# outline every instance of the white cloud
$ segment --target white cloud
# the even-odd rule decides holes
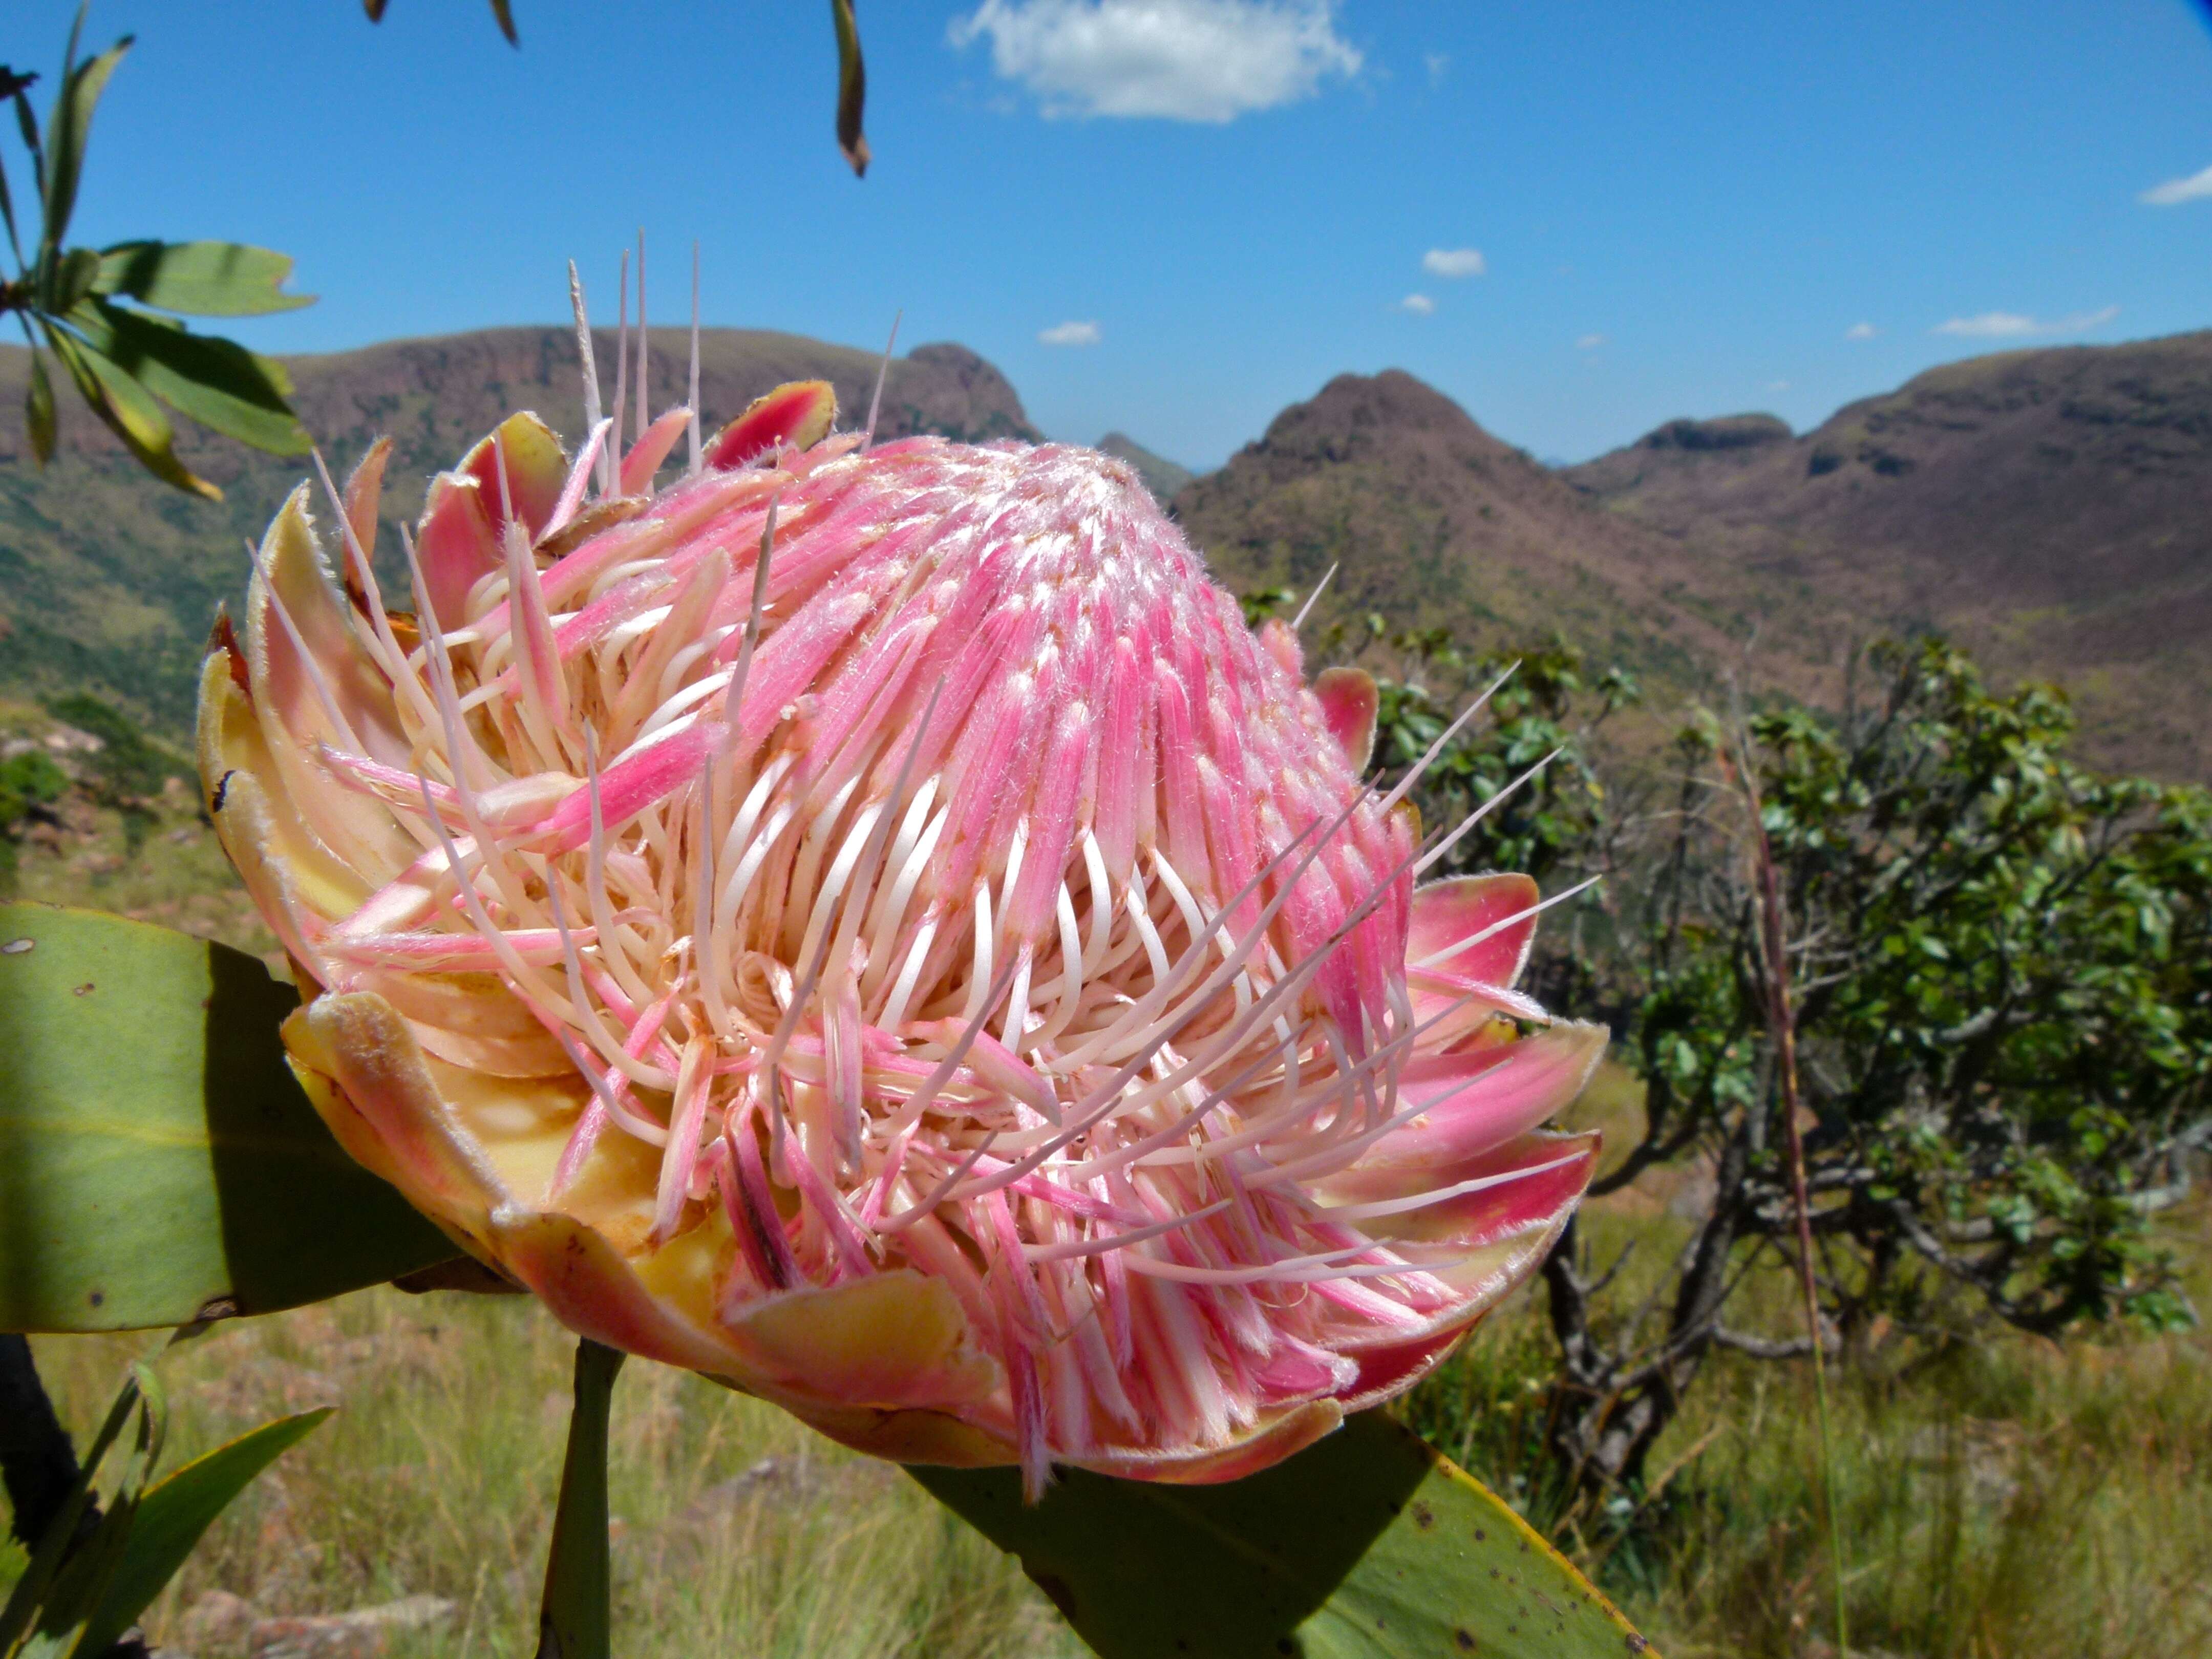
[[[1027,88],[1048,117],[1127,117],[1218,123],[1311,96],[1326,76],[1356,75],[1363,55],[1334,32],[1334,0],[984,0],[973,13],[955,18],[948,33],[956,48],[988,37],[995,73]]]
[[[1436,309],[1436,302],[1428,295],[1417,292],[1409,294],[1399,302],[1399,308],[1415,315],[1426,316],[1432,314]]]
[[[1450,64],[1449,55],[1443,53],[1431,52],[1425,55],[1425,64],[1431,88],[1440,86],[1446,77]]]
[[[1971,338],[2003,338],[2051,336],[2080,333],[2109,322],[2119,313],[2118,306],[2108,306],[2094,312],[2073,313],[2055,319],[2041,319],[2019,313],[1992,312],[1948,319],[1930,331],[1935,333]]]
[[[1770,392],[1778,392],[1789,390],[1791,383],[1785,380],[1778,380],[1768,383],[1766,389]]]
[[[1036,339],[1044,345],[1065,347],[1087,347],[1099,344],[1103,337],[1102,330],[1097,321],[1069,320],[1040,331]]]
[[[1578,337],[1574,343],[1577,349],[1585,351],[1596,349],[1606,343],[1607,337],[1600,333],[1592,332]]]
[[[2212,196],[2212,166],[2194,174],[2166,181],[2142,192],[2137,199],[2145,205],[2168,207]]]
[[[1455,249],[1431,249],[1423,256],[1422,267],[1428,273],[1443,278],[1457,279],[1482,276],[1486,273],[1486,262],[1480,251],[1472,248]]]
[[[1870,322],[1862,321],[1853,325],[1846,330],[1843,337],[1847,341],[1863,341],[1875,337],[1879,331]]]

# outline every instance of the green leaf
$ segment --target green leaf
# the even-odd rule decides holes
[[[57,416],[53,391],[42,355],[33,346],[29,381],[26,402],[26,425],[36,462],[42,467],[50,462],[57,447]]]
[[[830,0],[838,52],[838,94],[836,125],[839,146],[857,176],[864,176],[872,155],[863,131],[866,76],[853,0]]]
[[[3,161],[0,161],[0,225],[4,225],[11,252],[19,266],[23,263],[12,199]],[[4,81],[9,75],[4,65],[0,65],[0,81]]]
[[[39,170],[40,188],[43,187],[43,151],[35,116],[26,94],[26,88],[39,78],[32,75],[26,76],[17,76],[9,94],[16,112],[18,126],[25,145]]]
[[[611,1393],[625,1354],[584,1338],[579,1344],[574,1368],[572,1416],[541,1607],[539,1659],[608,1659],[611,1653],[611,1554],[608,1528],[607,1455]]]
[[[129,1628],[167,1585],[206,1530],[258,1475],[332,1414],[333,1407],[325,1407],[270,1421],[177,1470],[145,1494],[96,1616],[90,1622],[79,1645],[88,1654],[101,1654]]]
[[[43,315],[38,321],[48,343],[69,373],[82,398],[147,471],[173,486],[210,500],[221,500],[221,489],[187,470],[174,454],[173,427],[146,389],[120,368],[53,325]]]
[[[157,309],[198,316],[253,315],[295,309],[313,303],[314,296],[281,292],[294,267],[291,256],[255,246],[216,241],[167,244],[156,241],[137,241],[112,246],[102,252],[100,273],[91,291],[100,295],[126,295]]]
[[[139,1506],[166,1438],[167,1409],[165,1392],[151,1369],[142,1363],[131,1368],[139,1401],[137,1435],[92,1535],[71,1547],[41,1607],[38,1630],[47,1648],[34,1641],[27,1652],[46,1650],[81,1659],[94,1659],[103,1650],[88,1638],[137,1523]]]
[[[64,313],[90,293],[100,270],[100,256],[88,249],[75,248],[60,254],[54,264],[52,292],[40,307],[56,315]]]
[[[380,1181],[356,1166],[330,1135],[290,1074],[276,1032],[297,998],[252,958],[218,945],[110,915],[31,903],[0,904],[0,1330],[80,1331],[180,1324],[220,1313],[259,1313],[318,1300],[453,1258],[455,1247]]]
[[[1474,1653],[1492,1659],[1620,1659],[1650,1649],[1607,1600],[1500,1500],[1382,1413],[1367,1413],[1275,1468],[1226,1485],[1179,1487],[1068,1471],[1036,1506],[1024,1505],[1017,1471],[911,1468],[913,1477],[1021,1562],[1086,1642],[1105,1659],[1382,1659]]]
[[[188,332],[183,325],[95,299],[70,313],[65,319],[82,340],[180,413],[227,436],[277,455],[306,453],[313,445],[285,400],[290,381],[281,366],[227,339]]]
[[[112,72],[132,44],[133,37],[125,36],[107,52],[82,65],[71,65],[49,117],[45,144],[44,191],[45,222],[42,237],[42,266],[58,251],[73,210],[94,108]],[[84,13],[81,10],[76,22],[82,27]]]
[[[79,1522],[93,1498],[93,1484],[97,1469],[140,1401],[141,1367],[133,1366],[87,1452],[76,1479],[43,1534],[33,1546],[28,1563],[0,1611],[0,1656],[14,1656],[36,1624],[43,1624],[49,1597],[76,1532]]]

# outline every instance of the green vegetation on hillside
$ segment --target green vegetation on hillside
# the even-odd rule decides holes
[[[310,468],[299,459],[265,457],[190,433],[179,436],[179,456],[225,491],[220,502],[188,498],[149,477],[90,421],[64,429],[53,462],[39,469],[12,422],[0,419],[0,695],[36,699],[88,691],[122,706],[173,742],[189,734],[199,663],[219,605],[241,604],[252,544]],[[283,361],[302,422],[340,474],[381,435],[395,441],[379,546],[380,572],[402,591],[397,528],[419,513],[425,483],[515,408],[534,408],[573,442],[581,430],[581,384],[573,331],[517,327]],[[889,365],[878,430],[884,437],[931,431],[972,441],[1038,436],[1013,389],[991,365],[958,345],[921,344]],[[762,331],[708,329],[702,333],[701,398],[709,432],[775,384],[825,378],[838,390],[843,424],[864,422],[882,358],[877,352]],[[652,330],[652,408],[680,400],[688,340],[684,331]],[[21,401],[30,365],[25,350],[0,345],[0,409]],[[597,346],[602,367],[615,360],[611,332]],[[326,520],[329,508],[317,494],[310,510]]]

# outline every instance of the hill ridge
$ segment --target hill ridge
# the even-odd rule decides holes
[[[1976,650],[2001,678],[2057,678],[2073,691],[2094,752],[2116,762],[2173,776],[2212,776],[2212,330],[2113,345],[2054,346],[1993,354],[1930,368],[1893,391],[1849,403],[1808,433],[1735,448],[1666,442],[1675,422],[1560,475],[1607,511],[1676,541],[1705,547],[1762,580],[1821,594],[1867,630],[1942,628]]]
[[[65,408],[58,459],[42,472],[33,465],[20,419],[29,356],[23,348],[0,347],[0,689],[18,696],[86,689],[134,708],[173,738],[188,728],[203,645],[217,604],[240,596],[247,565],[243,551],[311,466],[307,459],[265,457],[179,421],[178,449],[190,465],[225,489],[223,502],[194,501],[141,474],[110,434],[78,404]],[[383,508],[387,522],[412,521],[428,479],[514,409],[532,408],[573,443],[581,432],[582,392],[574,331],[521,325],[282,358],[295,380],[295,406],[339,475],[379,435],[396,443]],[[928,431],[969,441],[1038,437],[1013,387],[994,366],[962,345],[938,342],[890,361],[878,431],[884,438]],[[709,431],[778,382],[824,377],[836,387],[846,424],[864,421],[883,354],[765,330],[702,329],[701,403]],[[689,329],[650,331],[651,407],[655,412],[682,401]],[[617,350],[613,331],[594,331],[594,352],[610,396]]]

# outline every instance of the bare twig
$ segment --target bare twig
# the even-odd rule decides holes
[[[1786,936],[1779,881],[1764,818],[1755,768],[1747,751],[1741,757],[1741,784],[1748,810],[1759,895],[1769,1021],[1775,1053],[1796,1224],[1799,1272],[1814,1373],[1817,1410],[1823,1450],[1825,1499],[1829,1530],[1838,1659],[1849,1659],[1843,1540],[1837,1505],[1834,1448],[1822,1345],[1822,1328],[1814,1273],[1814,1240],[1800,1115],[1795,1023],[1791,1006]]]

